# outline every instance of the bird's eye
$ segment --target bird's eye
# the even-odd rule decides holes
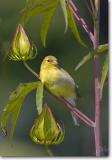
[[[49,58],[47,61],[50,62]]]

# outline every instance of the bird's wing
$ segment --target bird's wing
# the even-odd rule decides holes
[[[74,88],[76,93],[76,97],[79,98],[81,97],[80,94],[78,85],[76,84],[74,80],[70,75],[68,72],[61,68],[61,70],[60,68],[61,72],[62,76],[60,76],[64,78],[62,79],[66,79],[65,80],[70,82],[70,83],[73,87]]]
[[[62,78],[68,81],[74,86],[75,86],[75,84],[74,80],[70,75],[68,72],[61,68],[60,70],[61,72],[61,77],[64,77]]]

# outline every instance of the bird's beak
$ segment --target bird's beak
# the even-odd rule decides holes
[[[53,60],[51,63],[55,65],[57,65],[58,64],[56,60]]]

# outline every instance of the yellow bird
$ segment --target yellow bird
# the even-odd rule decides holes
[[[58,62],[56,57],[52,56],[46,56],[42,62],[40,69],[40,78],[43,84],[48,88],[50,92],[57,96],[63,97],[64,98],[69,102],[75,106],[75,99],[80,96],[79,95],[78,88],[73,79],[69,74],[68,72],[63,69],[59,67]],[[71,112],[75,125],[79,125],[79,124],[76,117],[74,116],[72,112]]]

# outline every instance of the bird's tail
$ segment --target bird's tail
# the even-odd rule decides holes
[[[71,113],[73,120],[74,124],[77,126],[79,126],[78,118],[75,116],[75,113],[74,115],[72,111]],[[70,103],[75,106],[75,100],[72,98],[66,98],[66,100]],[[69,104],[68,103],[68,105],[69,105]]]

